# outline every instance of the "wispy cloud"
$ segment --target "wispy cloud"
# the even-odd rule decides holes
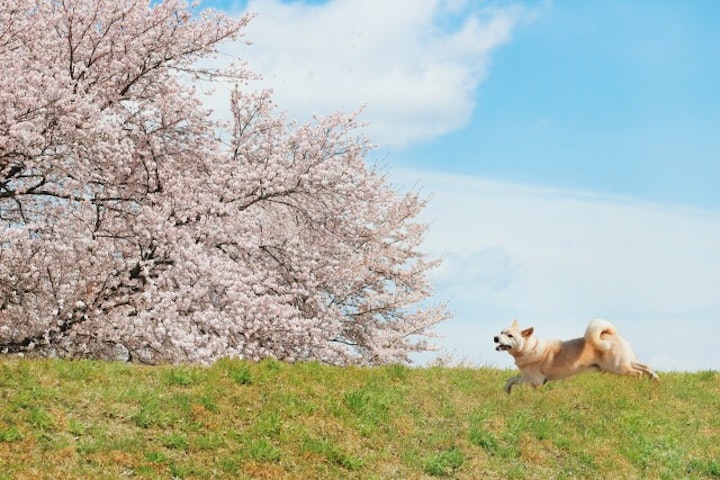
[[[491,337],[517,317],[522,325],[533,325],[540,336],[555,338],[580,337],[588,320],[600,316],[614,322],[633,344],[643,360],[660,369],[718,368],[720,353],[713,346],[706,326],[720,320],[720,297],[716,294],[720,279],[720,216],[715,212],[677,208],[579,192],[509,184],[429,172],[396,171],[396,178],[405,183],[417,180],[433,195],[423,219],[432,224],[425,247],[432,253],[446,257],[446,261],[433,278],[440,297],[449,298],[457,316],[438,329],[446,335],[446,348],[456,355],[482,363],[511,366],[509,356],[494,352]]]
[[[245,32],[253,45],[237,44],[224,47],[230,55],[248,60],[250,68],[264,77],[251,87],[273,87],[277,102],[292,118],[307,119],[314,113],[323,114],[340,110],[352,112],[365,105],[363,120],[369,123],[367,133],[376,143],[388,146],[400,146],[442,135],[466,123],[471,116],[476,88],[485,76],[491,52],[509,39],[513,28],[524,14],[522,8],[508,4],[500,8],[478,7],[475,2],[440,0],[350,0],[311,4],[301,2],[283,3],[277,0],[257,0],[248,2],[247,11],[258,13]],[[210,100],[222,113],[222,91]]]

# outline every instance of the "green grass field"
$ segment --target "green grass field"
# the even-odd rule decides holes
[[[720,478],[720,372],[661,373],[661,383],[591,373],[536,389],[517,386],[510,396],[501,390],[511,371],[477,368],[410,368],[398,366],[375,368],[329,367],[314,363],[291,365],[268,361],[257,364],[227,360],[210,367],[188,366],[149,367],[118,363],[0,358],[0,479],[102,479],[106,478],[177,479],[381,479],[582,478],[643,479]]]

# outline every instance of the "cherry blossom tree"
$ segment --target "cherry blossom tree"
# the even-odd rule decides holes
[[[368,164],[369,140],[358,134],[357,115],[335,114],[298,126],[279,113],[268,92],[244,92],[242,82],[254,76],[240,64],[225,70],[200,69],[198,61],[212,55],[223,40],[241,37],[250,16],[234,19],[175,0],[20,0],[0,3],[0,350],[69,357],[122,358],[143,362],[210,362],[225,356],[367,364],[408,361],[410,353],[428,349],[433,325],[449,317],[445,306],[427,304],[431,293],[426,274],[438,263],[418,250],[427,226],[414,220],[425,204],[416,193],[397,193],[378,169]],[[228,126],[213,120],[198,100],[192,81],[221,78],[238,82],[231,101],[233,120]]]

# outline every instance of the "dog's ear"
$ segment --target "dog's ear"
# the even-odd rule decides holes
[[[510,328],[518,329],[519,327],[518,323],[516,319],[515,318]]]
[[[534,330],[533,326],[522,331],[521,334],[523,337],[527,337],[531,336]]]

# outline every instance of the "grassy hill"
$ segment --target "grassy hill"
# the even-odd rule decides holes
[[[519,387],[509,396],[501,390],[510,371],[488,369],[410,368],[395,366],[376,368],[340,368],[311,363],[291,365],[268,361],[256,364],[227,360],[210,367],[186,366],[147,367],[122,363],[13,359],[0,359],[0,479],[79,479],[128,478],[151,479],[278,479],[565,478],[667,478],[720,478],[720,372],[661,373],[661,383],[591,373],[538,389]]]

